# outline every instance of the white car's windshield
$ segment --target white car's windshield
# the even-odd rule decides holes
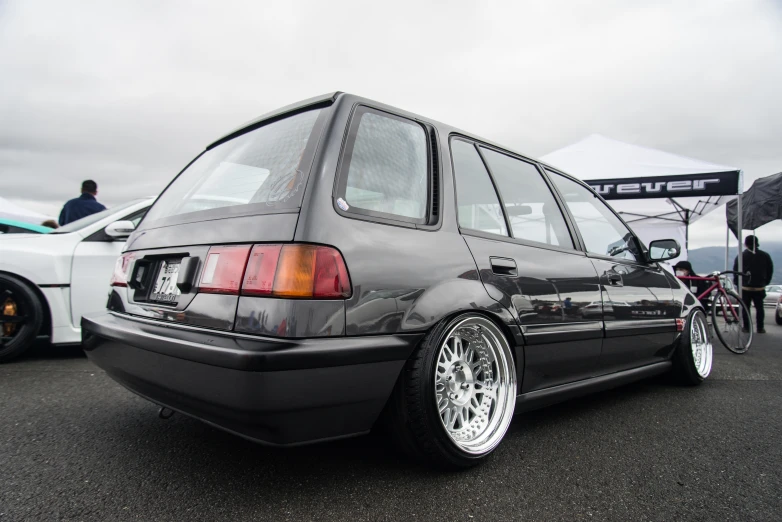
[[[95,223],[115,213],[118,213],[139,202],[141,200],[132,200],[130,202],[93,214],[72,222],[53,231],[49,234],[61,234],[75,232]]]

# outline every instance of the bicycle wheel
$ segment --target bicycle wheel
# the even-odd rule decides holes
[[[749,349],[753,336],[753,331],[751,317],[746,306],[738,295],[730,291],[726,291],[727,295],[718,292],[712,302],[711,311],[713,327],[718,338],[727,349],[736,354],[743,354]],[[747,329],[743,329],[745,324],[749,325]]]

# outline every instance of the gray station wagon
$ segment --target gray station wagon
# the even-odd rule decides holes
[[[388,431],[400,447],[431,464],[450,469],[472,466],[486,458],[502,440],[515,413],[672,370],[682,384],[698,384],[711,372],[712,350],[705,317],[698,301],[658,262],[678,256],[679,247],[674,240],[655,241],[647,248],[592,188],[556,169],[455,128],[391,107],[342,92],[303,101],[263,116],[212,143],[170,183],[132,234],[112,276],[107,312],[83,319],[84,346],[89,358],[123,386],[157,404],[250,439],[275,445],[293,445],[365,434],[374,428]]]

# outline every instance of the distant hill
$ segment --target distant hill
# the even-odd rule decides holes
[[[724,270],[725,264],[725,249],[723,245],[722,247],[706,247],[689,250],[688,258],[696,272],[700,274],[707,274],[714,271],[720,271]],[[767,252],[771,255],[775,271],[771,282],[777,284],[782,284],[782,242],[761,242],[761,249]],[[729,269],[732,269],[733,262],[737,254],[736,247],[731,249],[729,260]]]

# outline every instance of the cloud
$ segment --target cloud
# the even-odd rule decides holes
[[[630,2],[395,2],[387,5],[362,2],[105,2],[83,3],[4,1],[0,11],[0,195],[57,211],[64,200],[76,195],[82,178],[98,180],[101,199],[109,205],[159,191],[204,145],[240,123],[279,106],[324,92],[342,90],[374,98],[460,127],[536,157],[594,133],[746,170],[748,182],[782,169],[782,98],[777,93],[782,77],[782,12],[774,1]],[[721,242],[716,213],[694,241]]]

